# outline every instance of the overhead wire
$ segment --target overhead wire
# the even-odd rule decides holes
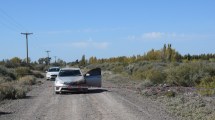
[[[3,25],[4,24],[7,28],[8,26],[10,30],[12,27],[13,31],[15,29],[21,31],[26,31],[27,29],[22,25],[18,22],[11,16],[6,12],[2,9],[0,7],[0,13],[2,13],[1,20]],[[5,21],[9,24],[7,24],[3,21]]]
[[[0,21],[0,25],[1,25],[12,31],[20,33],[24,31],[27,31],[26,27],[25,27],[21,24],[18,22],[11,16],[1,8],[0,9],[0,19],[1,17]],[[29,46],[33,46],[33,48],[36,48],[42,51],[45,51],[45,49],[39,45],[38,46],[37,42],[34,42],[37,44],[29,44]],[[32,39],[36,41],[39,41],[36,34],[33,34],[31,38]],[[31,43],[30,40],[29,43]]]
[[[17,19],[15,19],[1,8],[0,9],[0,14],[1,12],[0,16],[1,14],[0,18],[1,17],[0,21],[1,25],[5,26],[8,29],[12,31],[20,33],[24,31],[28,31],[25,26],[24,26],[17,21],[15,20]],[[33,48],[35,48],[40,49],[37,51],[44,51],[48,50],[46,49],[36,42],[33,42],[36,44],[29,44],[29,46],[33,46]],[[36,34],[33,34],[31,37],[32,40],[39,41],[39,40]],[[31,43],[31,40],[28,42]],[[44,55],[45,57],[45,54]]]

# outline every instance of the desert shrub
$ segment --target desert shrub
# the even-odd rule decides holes
[[[122,73],[124,71],[123,66],[117,66],[115,67],[111,70],[115,73]]]
[[[154,84],[159,84],[164,82],[166,78],[166,74],[162,71],[160,70],[152,69],[148,71],[146,77],[147,80],[149,80]]]
[[[5,61],[5,65],[4,63],[5,67],[10,68],[15,68],[19,66],[19,64],[8,61],[6,63]]]
[[[206,64],[198,63],[184,63],[180,65],[175,67],[170,67],[170,68],[166,70],[167,76],[167,82],[170,82],[168,83],[180,86],[194,86],[200,83],[200,80],[206,76],[209,76],[210,74],[207,70],[208,67],[210,67]]]
[[[169,90],[165,92],[165,95],[168,97],[175,97],[176,93],[173,91]]]
[[[2,95],[0,95],[2,99],[15,99],[16,90],[12,84],[13,83],[8,83],[10,82],[6,83],[2,83],[0,86],[0,94]]]
[[[153,83],[152,82],[148,80],[145,80],[139,84],[138,87],[138,88],[142,90],[148,87],[154,86],[153,85]]]
[[[22,77],[26,75],[28,75],[32,73],[30,69],[27,67],[19,67],[15,69],[15,71],[17,75],[17,77]]]
[[[24,88],[26,87],[21,87],[19,86],[18,88],[16,82],[6,82],[8,83],[4,83],[0,84],[0,100],[7,99],[13,99],[24,98],[26,95],[27,89]]]
[[[44,78],[44,75],[37,71],[34,71],[33,74],[36,78]]]
[[[26,97],[26,94],[27,90],[22,87],[17,87],[16,90],[15,98],[18,99]]]
[[[25,76],[23,77],[22,77],[18,80],[19,84],[24,85],[32,85],[36,84],[36,78],[32,76]]]
[[[35,65],[34,68],[35,70],[42,71],[44,72],[46,69],[46,65],[42,64],[37,64],[39,65]]]
[[[13,80],[16,79],[16,75],[10,70],[3,66],[0,66],[0,76],[5,77],[9,77],[13,79]]]
[[[6,77],[8,76],[4,77],[0,77],[0,85],[2,83],[14,81],[11,77]]]
[[[198,92],[202,95],[210,96],[215,94],[215,77],[206,77],[202,79],[201,80],[201,81],[199,85],[198,84],[199,91]]]
[[[161,82],[165,81],[166,75],[164,71],[164,70],[166,67],[167,66],[166,63],[150,62],[152,63],[148,62],[138,62],[140,63],[133,64],[132,75],[133,79],[137,79],[146,80],[146,79],[151,80],[154,84],[163,83]]]
[[[101,68],[103,72],[104,71],[112,71],[116,73],[122,73],[120,72],[124,71],[124,67],[123,66],[124,64],[117,62],[115,63],[107,63],[95,64],[91,64],[87,66],[86,65],[86,69]]]
[[[142,80],[146,80],[147,76],[146,78],[147,74],[147,71],[142,71],[138,70],[138,71],[133,72],[132,77],[134,79]]]
[[[207,73],[211,76],[215,76],[215,62],[210,62],[212,63],[204,63],[208,65],[204,65],[205,67],[204,68]]]

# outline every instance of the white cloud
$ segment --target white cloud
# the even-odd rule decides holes
[[[159,39],[165,36],[167,34],[160,32],[152,32],[148,33],[144,33],[142,36],[142,39]]]
[[[84,49],[90,48],[101,49],[107,49],[109,45],[109,43],[107,42],[95,42],[91,40],[87,40],[89,41],[80,41],[71,43],[70,45],[73,47]]]
[[[183,34],[177,34],[173,32],[172,33],[162,32],[147,32],[149,33],[144,33],[141,35],[131,35],[126,38],[129,40],[140,40],[142,41],[145,40],[143,41],[148,40],[172,40],[181,39],[187,37]]]

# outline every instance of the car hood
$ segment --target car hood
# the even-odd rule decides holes
[[[58,79],[59,79],[65,83],[71,83],[80,82],[84,82],[84,77],[82,76],[74,76],[70,77],[58,77]]]

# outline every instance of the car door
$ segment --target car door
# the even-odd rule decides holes
[[[97,68],[93,69],[88,72],[84,75],[86,82],[87,86],[92,87],[101,87],[101,69],[100,68]]]

